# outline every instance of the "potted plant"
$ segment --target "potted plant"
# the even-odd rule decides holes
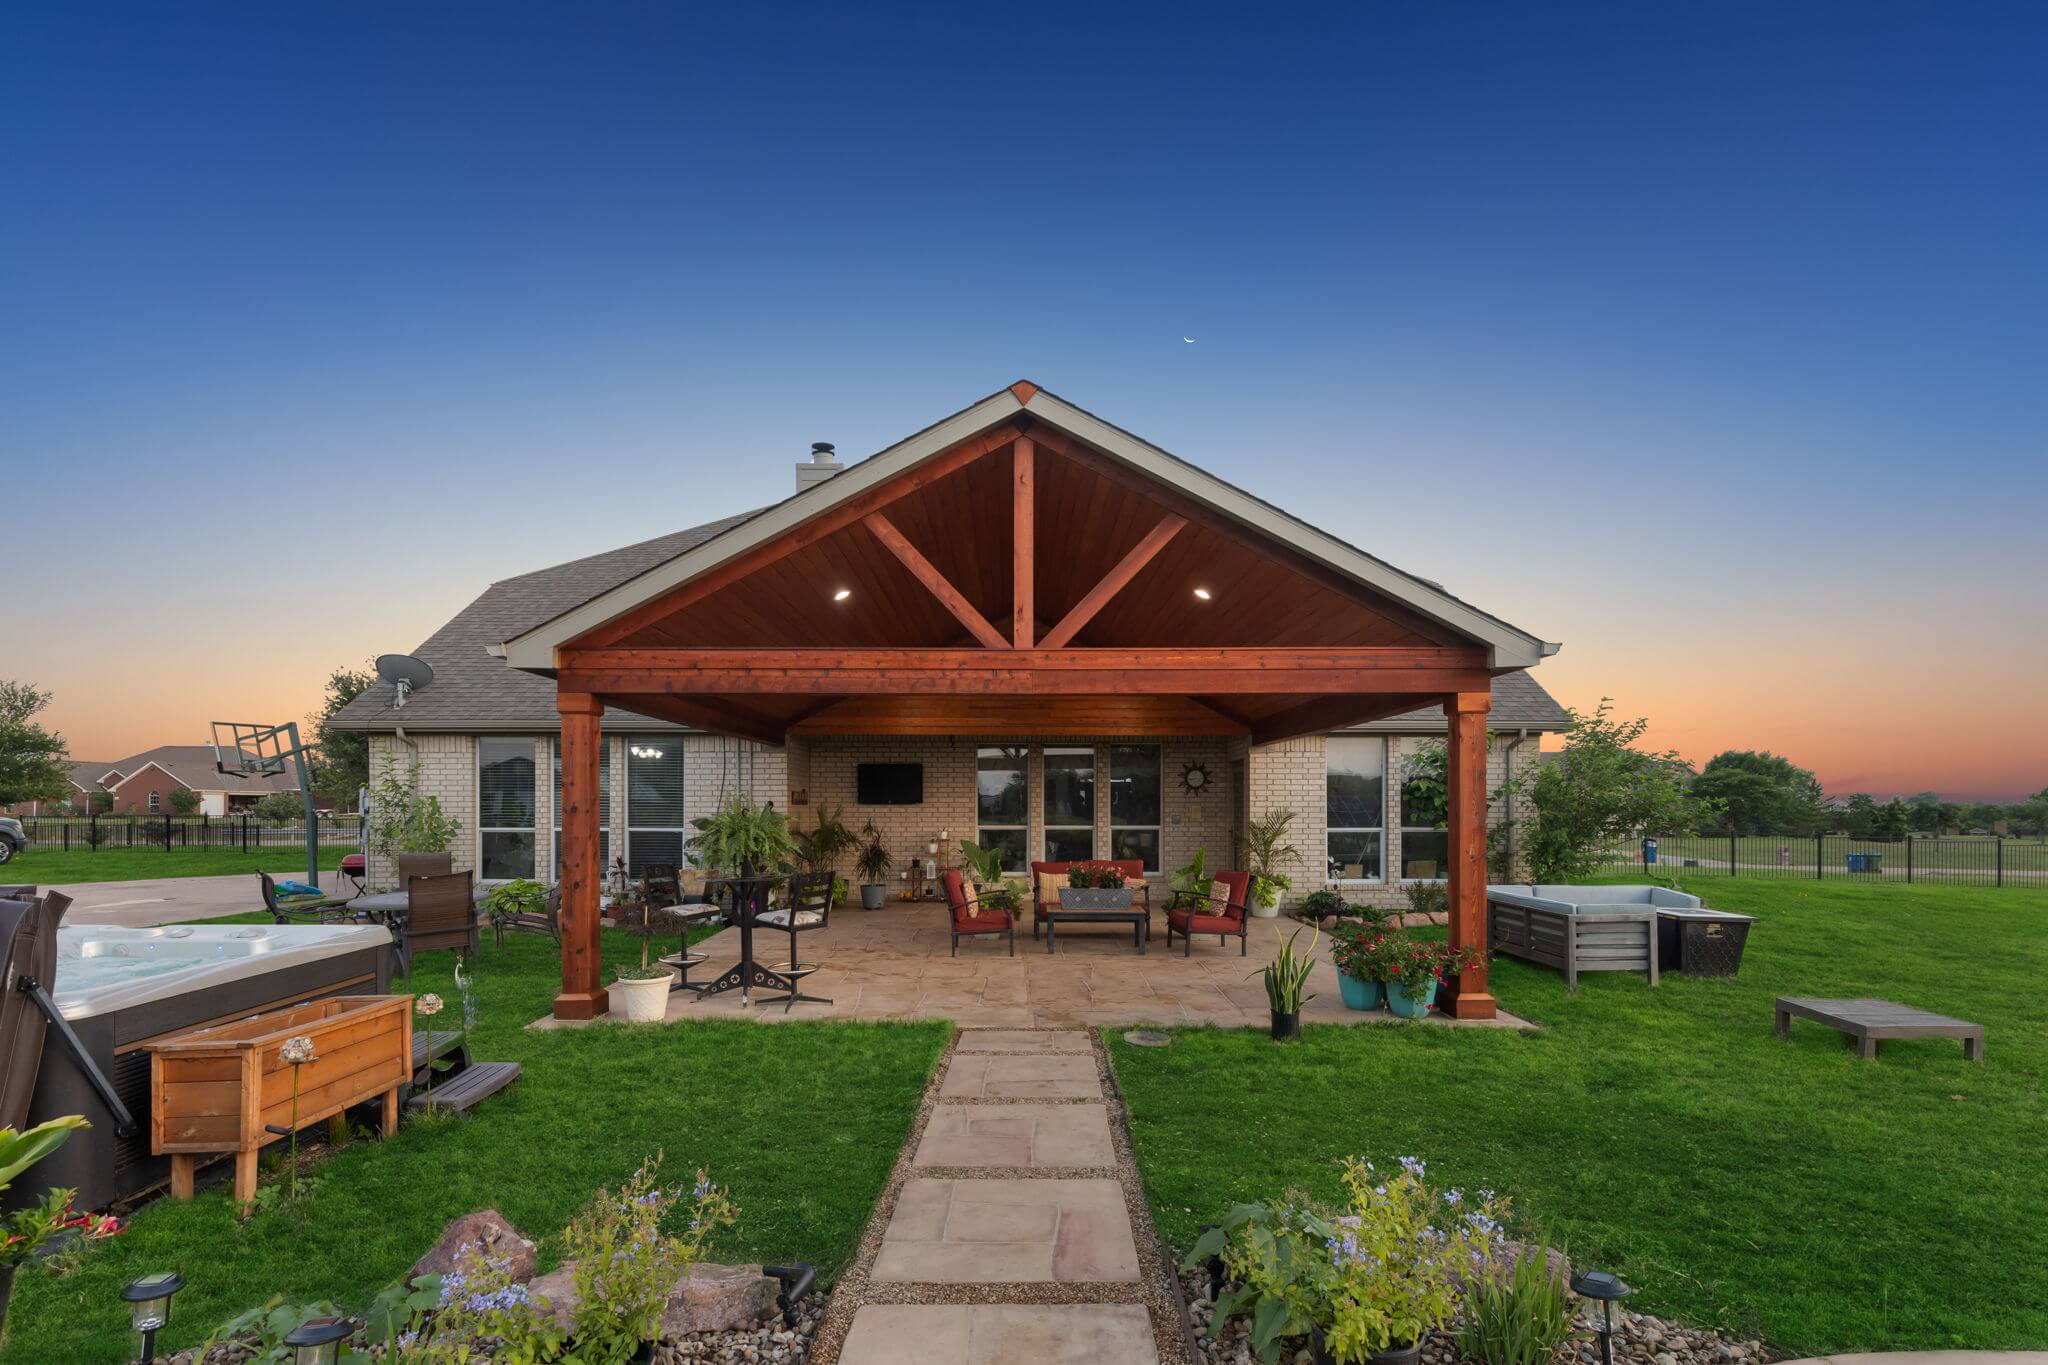
[[[818,810],[816,827],[809,831],[797,831],[794,835],[799,859],[809,872],[832,872],[831,903],[835,908],[843,900],[848,888],[847,880],[838,874],[837,865],[843,857],[861,847],[861,840],[843,822],[839,814],[843,808],[821,805]]]
[[[1271,1013],[1271,1037],[1276,1041],[1297,1038],[1300,1033],[1299,1017],[1302,1004],[1313,996],[1303,996],[1303,988],[1314,963],[1314,953],[1321,932],[1311,927],[1312,940],[1306,953],[1297,957],[1293,947],[1302,929],[1298,929],[1282,943],[1279,955],[1262,971]]]
[[[1291,881],[1281,870],[1298,862],[1299,852],[1287,839],[1296,813],[1288,809],[1277,809],[1248,822],[1238,841],[1244,868],[1252,874],[1250,911],[1257,917],[1276,917],[1281,893],[1291,887]]]
[[[1340,921],[1331,931],[1331,956],[1339,975],[1340,994],[1347,1008],[1361,1011],[1378,1009],[1385,1000],[1384,984],[1388,955],[1385,948],[1392,940],[1376,928],[1364,924]]]
[[[749,877],[786,866],[800,853],[785,816],[769,804],[757,807],[744,794],[733,792],[714,814],[691,821],[697,832],[688,842],[689,857],[695,865],[725,876]]]
[[[981,908],[1003,910],[1015,917],[1022,905],[1024,884],[1021,880],[1007,878],[1003,872],[1001,851],[994,848],[983,848],[967,838],[959,841],[963,864],[978,888],[978,900]]]
[[[1477,964],[1483,956],[1474,948],[1453,948],[1446,944],[1427,942],[1395,936],[1390,939],[1384,979],[1388,1008],[1403,1018],[1423,1018],[1434,1008],[1437,988],[1446,978]]]
[[[1125,872],[1112,863],[1096,861],[1077,862],[1069,869],[1067,886],[1061,893],[1061,907],[1072,910],[1129,910],[1135,893],[1126,883]]]
[[[674,970],[667,965],[652,961],[653,911],[642,904],[636,926],[643,941],[639,965],[621,968],[609,989],[620,1017],[627,1023],[659,1023],[665,1018],[668,1000],[675,977]]]
[[[893,867],[893,859],[883,844],[879,833],[871,821],[864,826],[862,834],[863,844],[856,858],[856,873],[861,879],[861,899],[864,910],[875,911],[882,909],[886,901],[887,879]]]

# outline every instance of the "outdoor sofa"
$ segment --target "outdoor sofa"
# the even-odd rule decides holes
[[[1572,989],[1583,971],[1640,971],[1655,985],[1664,970],[1682,970],[1701,975],[1735,975],[1751,917],[1710,909],[1697,896],[1648,885],[1489,885],[1489,940],[1491,951],[1559,969]]]

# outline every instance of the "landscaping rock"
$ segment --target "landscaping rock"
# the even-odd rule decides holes
[[[548,1301],[557,1325],[565,1329],[569,1326],[578,1301],[573,1281],[576,1262],[566,1260],[554,1270],[532,1279],[528,1286],[530,1294]]]
[[[759,1265],[735,1266],[701,1263],[691,1266],[671,1290],[661,1328],[665,1338],[695,1333],[724,1331],[751,1326],[778,1312],[775,1302],[780,1282],[762,1273]]]
[[[524,1281],[532,1277],[536,1267],[536,1247],[494,1209],[485,1209],[459,1218],[448,1224],[436,1245],[411,1268],[407,1280],[423,1275],[445,1275],[455,1268],[466,1247],[479,1243],[490,1258],[510,1260],[513,1280]]]

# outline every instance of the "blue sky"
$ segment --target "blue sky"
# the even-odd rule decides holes
[[[0,15],[0,108],[8,212],[0,215],[0,497],[50,529],[51,566],[0,638],[0,666],[58,690],[55,716],[83,755],[192,738],[223,704],[303,713],[328,666],[414,644],[491,579],[774,500],[811,439],[863,454],[1024,375],[1566,646],[1538,676],[1572,705],[1610,695],[1691,756],[1766,744],[1818,768],[1831,788],[2014,794],[2048,784],[2043,341],[2048,341],[2048,8],[1927,4],[1502,7],[1362,4],[1304,9],[718,9],[655,5],[13,5]],[[163,666],[142,693],[108,664],[138,654]],[[156,547],[153,563],[80,552],[87,542]],[[172,589],[187,578],[213,584],[203,606]]]

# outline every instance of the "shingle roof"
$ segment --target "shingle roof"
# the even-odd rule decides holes
[[[99,788],[98,779],[117,766],[110,762],[83,760],[69,760],[70,776],[71,783],[80,790],[90,792]]]
[[[487,650],[759,515],[757,510],[495,583],[413,652],[435,669],[433,684],[412,694],[402,711],[393,710],[394,688],[379,681],[344,708],[332,722],[338,730],[390,732],[399,723],[416,732],[503,733],[553,732],[559,729],[553,680],[512,668]],[[1564,711],[1528,673],[1514,672],[1495,678],[1489,724],[1497,731],[1564,728]],[[1426,733],[1446,729],[1442,709],[1429,708],[1359,726],[1370,733]],[[602,723],[609,727],[653,730],[682,728],[630,712],[609,710]]]
[[[435,669],[432,684],[411,694],[403,710],[394,710],[395,689],[380,680],[341,710],[332,721],[335,728],[352,731],[389,731],[401,723],[411,732],[550,732],[560,727],[552,679],[515,670],[486,651],[757,515],[750,512],[497,582],[412,652]],[[653,729],[681,728],[629,713],[611,711],[602,723]]]

